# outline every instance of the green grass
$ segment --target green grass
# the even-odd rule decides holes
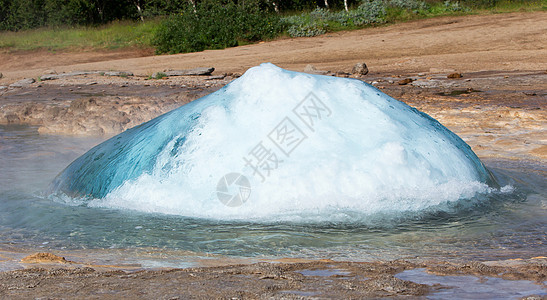
[[[544,0],[532,2],[511,1],[505,0],[507,1],[501,1],[497,3],[495,7],[487,9],[477,9],[473,10],[473,13],[481,14],[498,13],[521,12],[546,11],[547,11],[547,0]]]
[[[0,49],[5,49],[9,51],[20,51],[44,49],[52,51],[64,50],[95,49],[146,48],[153,48],[152,43],[155,32],[160,25],[161,19],[148,20],[144,23],[127,21],[114,22],[107,25],[96,27],[62,28],[46,28],[14,32],[0,32]],[[547,0],[543,0],[531,2],[527,1],[511,1],[507,0],[498,2],[493,8],[472,8],[461,11],[451,11],[444,6],[443,1],[428,1],[431,7],[426,11],[414,12],[398,8],[386,8],[385,24],[391,24],[426,18],[455,15],[484,14],[518,12],[547,11]],[[329,21],[326,25],[328,31],[352,30],[372,26],[368,24],[363,26],[345,25]],[[301,12],[294,12],[283,16],[292,15],[301,15]],[[248,44],[244,41],[239,41],[239,44]],[[286,32],[282,35],[287,36]]]
[[[147,48],[151,47],[151,40],[155,30],[159,24],[159,20],[152,20],[145,23],[139,22],[115,22],[107,25],[96,27],[64,28],[45,28],[14,32],[0,32],[0,47],[13,51],[45,49],[53,51],[57,50],[100,49],[135,48],[136,47]]]

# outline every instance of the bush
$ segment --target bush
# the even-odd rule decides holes
[[[156,53],[180,53],[200,51],[207,49],[219,49],[236,46],[241,42],[250,42],[274,38],[283,30],[278,17],[265,10],[261,9],[258,2],[247,2],[243,4],[239,4],[229,1],[223,4],[213,0],[201,1],[195,8],[189,4],[180,14],[169,17],[159,26],[152,43],[156,48]]]
[[[386,10],[386,3],[381,0],[374,0],[370,1],[365,1],[355,9],[348,11],[343,10],[338,12],[333,12],[323,8],[317,8],[309,13],[305,13],[295,16],[290,16],[282,18],[282,23],[288,28],[287,32],[291,37],[314,36],[324,34],[328,29],[335,28],[360,27],[364,25],[385,22]]]
[[[389,0],[388,4],[393,7],[401,8],[415,12],[423,11],[427,11],[430,7],[428,4],[423,1],[415,0]]]
[[[302,24],[298,25],[293,25],[289,27],[287,31],[290,36],[293,37],[311,37],[321,35],[326,33],[326,29],[321,25],[315,24]]]
[[[446,0],[443,4],[446,10],[446,11],[450,12],[469,11],[470,9],[461,5],[459,2],[454,2],[450,0]]]
[[[359,26],[367,24],[377,23],[381,23],[385,22],[386,8],[386,2],[379,0],[374,0],[372,1],[365,1],[355,10],[348,12],[349,15],[352,20],[354,25]]]

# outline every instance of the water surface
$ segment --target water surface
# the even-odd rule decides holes
[[[62,203],[44,196],[44,192],[54,177],[73,160],[101,141],[100,139],[39,135],[33,126],[0,126],[0,248],[15,248],[78,251],[82,249],[100,251],[139,250],[173,254],[162,265],[185,266],[184,259],[177,259],[177,253],[195,253],[199,255],[220,255],[234,257],[268,258],[289,257],[366,261],[378,259],[417,258],[469,259],[492,260],[514,258],[529,258],[547,253],[546,241],[547,221],[547,201],[546,166],[537,163],[482,160],[495,175],[502,186],[511,186],[506,191],[460,201],[412,214],[357,216],[348,215],[333,222],[326,216],[304,221],[296,217],[293,221],[273,222],[220,221],[124,210],[107,209]]]

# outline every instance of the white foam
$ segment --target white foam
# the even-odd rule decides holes
[[[444,203],[472,197],[479,193],[492,192],[486,183],[487,171],[466,144],[438,123],[361,81],[311,75],[285,71],[268,63],[250,70],[224,89],[201,100],[215,103],[205,108],[189,132],[182,132],[160,152],[152,170],[122,184],[103,198],[90,201],[89,206],[117,208],[214,219],[278,219],[284,216],[292,218],[323,215],[324,219],[338,218],[335,213],[357,212],[364,214],[416,211]],[[251,196],[243,205],[235,207],[225,206],[217,197],[217,184],[224,175],[232,172],[244,174],[251,182]],[[287,117],[307,136],[288,156],[275,146],[268,136]],[[279,163],[264,179],[245,164],[244,158],[261,142],[268,149],[276,153]],[[321,101],[324,115],[314,120],[313,126],[307,126],[292,110],[311,95]],[[177,138],[186,138],[182,147],[177,147]]]

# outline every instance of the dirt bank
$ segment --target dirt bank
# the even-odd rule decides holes
[[[53,68],[58,72],[67,72],[77,70],[129,70],[138,75],[147,76],[164,69],[184,69],[206,66],[216,67],[215,73],[240,72],[264,62],[271,62],[283,68],[301,71],[306,65],[311,63],[322,69],[349,71],[355,62],[366,62],[372,72],[398,73],[422,72],[451,69],[465,72],[487,70],[547,70],[547,12],[535,12],[438,18],[347,32],[330,33],[319,37],[287,39],[221,50],[211,50],[197,53],[144,57],[140,57],[143,53],[133,51],[126,53],[123,60],[116,51],[112,57],[104,53],[85,52],[64,54],[41,52],[36,53],[0,54],[0,70],[4,75],[0,85],[26,77],[38,77],[45,71]],[[102,55],[103,61],[98,61]]]

